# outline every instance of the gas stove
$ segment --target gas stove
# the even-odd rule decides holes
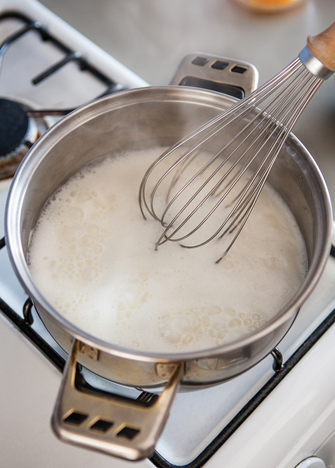
[[[131,464],[127,462],[60,443],[52,433],[49,422],[60,382],[66,355],[48,334],[13,272],[6,251],[3,222],[5,203],[11,177],[21,159],[40,134],[69,111],[102,95],[148,85],[144,81],[89,41],[41,5],[33,0],[7,2],[0,1],[0,44],[4,44],[0,52],[0,135],[12,134],[6,145],[0,137],[0,248],[0,339],[1,347],[0,370],[1,374],[0,397],[2,420],[0,433],[1,461],[5,467],[30,466],[80,466],[84,463],[102,467]],[[295,468],[303,459],[320,456],[324,463],[316,458],[303,462],[300,468],[331,466],[335,463],[334,433],[335,427],[335,375],[331,349],[335,339],[335,288],[335,249],[331,250],[326,268],[318,286],[300,312],[292,328],[272,354],[246,373],[232,380],[210,388],[177,394],[167,423],[151,458],[136,464],[166,468],[177,466],[199,467],[204,465],[246,468],[257,467]],[[123,387],[101,379],[84,370],[83,375],[86,382],[103,390],[137,398],[150,398],[150,393]],[[10,120],[16,124],[15,132],[6,126]]]

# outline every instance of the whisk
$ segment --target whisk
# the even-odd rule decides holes
[[[167,241],[180,242],[183,247],[192,248],[203,246],[217,237],[221,239],[227,237],[227,245],[217,263],[226,255],[236,240],[248,219],[279,153],[298,118],[324,80],[328,79],[335,70],[335,23],[325,31],[315,36],[308,37],[306,46],[292,63],[261,87],[217,116],[165,151],[147,170],[141,182],[139,193],[139,204],[144,219],[148,213],[163,226],[162,232],[156,243],[156,249]]]

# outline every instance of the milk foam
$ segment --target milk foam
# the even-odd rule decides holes
[[[29,265],[33,279],[44,296],[68,320],[83,330],[103,340],[129,348],[163,352],[191,351],[216,347],[252,332],[266,323],[290,300],[303,281],[307,267],[307,258],[303,239],[291,213],[279,196],[269,187],[264,189],[249,220],[234,247],[218,265],[214,261],[223,253],[219,240],[197,249],[185,249],[174,243],[167,243],[155,251],[155,242],[162,232],[158,221],[143,219],[137,203],[139,185],[145,170],[162,150],[158,148],[153,150],[106,157],[97,164],[85,168],[72,178],[50,199],[42,213],[32,237],[29,253]]]

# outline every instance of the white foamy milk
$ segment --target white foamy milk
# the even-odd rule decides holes
[[[219,241],[213,241],[204,247],[188,250],[175,243],[167,243],[155,251],[155,242],[162,231],[158,221],[143,219],[138,206],[138,189],[145,170],[162,150],[157,149],[104,158],[99,163],[84,169],[65,184],[47,203],[32,237],[29,253],[29,263],[31,274],[39,289],[56,310],[79,328],[101,339],[124,347],[148,351],[169,352],[191,351],[216,347],[252,332],[266,323],[290,300],[303,281],[307,268],[307,258],[303,239],[291,213],[279,196],[270,188],[265,188],[249,220],[233,248],[219,264],[214,263],[223,251]]]

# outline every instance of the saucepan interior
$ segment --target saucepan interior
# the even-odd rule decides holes
[[[279,314],[262,329],[240,341],[216,349],[177,355],[162,355],[120,349],[87,334],[68,322],[43,298],[30,275],[27,263],[27,254],[30,237],[44,204],[55,191],[84,165],[104,155],[129,150],[171,145],[181,137],[216,115],[234,102],[231,98],[211,91],[180,87],[142,88],[102,99],[77,110],[50,129],[29,152],[18,171],[11,186],[6,213],[6,238],[12,263],[17,275],[27,292],[32,298],[43,321],[56,340],[68,351],[74,337],[102,351],[101,359],[96,363],[83,356],[82,363],[96,372],[108,378],[130,385],[149,387],[162,383],[155,369],[157,362],[185,361],[184,384],[205,384],[230,378],[255,364],[270,352],[287,332],[301,306],[313,289],[320,277],[328,257],[332,225],[332,212],[328,192],[321,174],[310,154],[294,136],[289,137],[271,173],[269,181],[288,205],[297,221],[306,244],[309,266],[307,275],[300,289]],[[134,370],[140,363],[141,371]]]

